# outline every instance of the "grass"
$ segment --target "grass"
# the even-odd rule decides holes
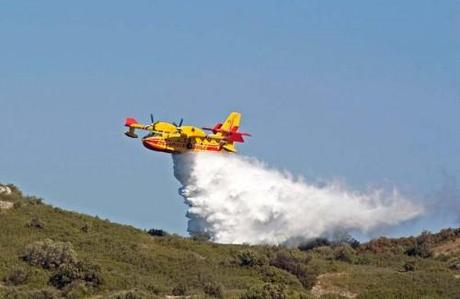
[[[356,294],[361,298],[460,298],[460,280],[454,276],[460,274],[447,266],[455,256],[421,258],[400,253],[373,253],[365,244],[356,250],[349,248],[334,248],[326,246],[305,251],[274,246],[225,245],[173,235],[153,236],[140,229],[53,207],[34,197],[24,196],[15,188],[11,195],[0,194],[0,201],[14,202],[14,208],[0,211],[0,298],[81,298],[95,296],[101,298],[154,298],[179,293],[198,298],[212,297],[233,298],[313,298],[310,290],[320,273],[343,272],[348,275],[338,276],[329,284]],[[48,270],[36,263],[27,262],[23,257],[29,244],[41,244],[48,238],[60,246],[68,241],[76,255],[75,260]],[[97,275],[98,284],[87,283],[85,271],[93,271],[90,275]],[[53,277],[68,281],[57,289],[52,282]],[[414,264],[414,271],[403,272],[406,262]],[[337,295],[329,294],[330,299]],[[401,246],[392,244],[384,246]]]

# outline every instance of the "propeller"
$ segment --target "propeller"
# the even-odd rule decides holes
[[[178,124],[175,122],[173,122],[173,126],[174,125],[177,127],[181,127],[183,123],[183,118],[181,118],[179,124]]]
[[[150,113],[150,118],[151,124],[147,125],[144,126],[144,129],[151,129],[149,128],[153,129],[155,121],[154,122],[154,117],[153,113]]]

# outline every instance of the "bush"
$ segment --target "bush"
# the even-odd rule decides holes
[[[21,285],[27,283],[28,279],[29,279],[30,275],[29,271],[25,268],[20,266],[16,266],[11,269],[11,270],[5,277],[3,280],[4,281],[6,285],[12,286],[16,286]]]
[[[29,291],[25,291],[14,289],[10,289],[5,295],[4,299],[57,299],[62,298],[61,293],[56,290],[51,288],[47,288],[45,289],[35,290]]]
[[[91,225],[87,223],[85,223],[80,229],[81,231],[85,233],[89,233],[89,232],[91,229]]]
[[[224,294],[223,287],[221,284],[214,282],[209,282],[204,285],[203,290],[205,293],[206,294],[210,296],[215,298],[222,299],[224,298]]]
[[[302,259],[294,256],[291,252],[284,250],[280,250],[270,261],[270,265],[275,267],[286,271],[296,276],[304,287],[309,289],[315,284],[318,273],[317,269],[313,267],[308,267],[307,263],[308,264],[312,257],[306,257]]]
[[[35,228],[40,229],[44,229],[45,225],[38,217],[33,217],[27,225],[27,227]]]
[[[419,256],[417,257],[427,258],[432,256],[431,245],[435,238],[430,232],[424,231],[421,235],[417,237],[414,244],[407,249],[405,253],[410,256]]]
[[[334,233],[334,241],[331,243],[334,245],[348,245],[352,247],[354,249],[358,248],[360,246],[360,242],[353,238],[348,232],[344,231],[338,231]]]
[[[319,247],[326,246],[330,246],[331,244],[331,243],[328,239],[324,238],[315,238],[315,239],[305,242],[299,245],[298,248],[299,250],[306,251]]]
[[[407,249],[405,253],[410,256],[416,256],[424,258],[427,258],[432,256],[432,252],[430,247],[427,243],[423,243],[415,242],[417,243],[413,246]]]
[[[240,266],[249,267],[257,266],[261,266],[268,263],[267,257],[258,255],[257,253],[251,250],[241,250],[237,255],[238,261]]]
[[[66,286],[62,291],[62,296],[65,298],[70,299],[89,298],[91,293],[90,291],[85,284],[79,281],[76,281]]]
[[[61,289],[72,283],[80,281],[84,283],[88,286],[94,287],[98,287],[102,282],[102,277],[99,266],[94,265],[89,263],[81,262],[76,262],[78,263],[63,264],[59,267],[55,273],[50,277],[50,284],[59,289]]]
[[[153,294],[158,295],[167,291],[164,285],[150,284],[149,283],[146,287],[146,290],[151,294]]]
[[[43,204],[43,200],[42,198],[34,197],[34,196],[30,198],[30,202],[34,205],[41,205]]]
[[[128,290],[126,291],[120,291],[113,294],[108,297],[110,299],[140,299],[155,298],[152,296],[150,296],[144,292],[139,290]]]
[[[277,268],[272,266],[266,265],[265,265],[259,268],[258,271],[262,276],[263,281],[267,283],[278,284],[286,284],[292,283],[292,279],[289,277],[284,273]]]
[[[334,252],[334,251],[331,247],[327,246],[320,246],[322,247],[317,247],[313,249],[313,252],[318,254],[325,259],[330,260],[331,260],[335,259]]]
[[[448,262],[448,267],[453,270],[460,270],[460,258],[455,258],[457,259],[453,259]]]
[[[166,231],[159,229],[150,229],[147,233],[152,236],[157,236],[161,237],[168,236],[168,233]]]
[[[416,266],[414,261],[409,261],[407,262],[403,265],[403,267],[404,271],[409,272],[415,271],[416,270]]]
[[[192,235],[192,240],[197,241],[205,242],[210,240],[211,239],[211,235],[209,233],[203,232],[194,232]]]
[[[349,245],[340,245],[342,246],[337,246],[334,250],[334,256],[336,260],[338,260],[350,263],[354,263],[356,259],[356,253],[354,249]]]
[[[299,250],[306,251],[319,247],[330,246],[334,247],[344,245],[348,245],[355,249],[360,246],[360,242],[352,237],[351,235],[345,232],[337,232],[335,235],[335,240],[331,241],[326,238],[319,237],[305,242],[299,245],[298,248]]]
[[[285,292],[285,287],[281,285],[265,284],[266,285],[258,286],[254,286],[250,288],[244,293],[240,296],[240,299],[286,299],[287,297],[286,290]]]
[[[13,205],[14,210],[15,209],[19,209],[21,208],[26,204],[22,201],[15,201]]]
[[[449,261],[450,257],[451,256],[441,253],[436,256],[434,256],[434,259],[437,261],[445,262]]]
[[[182,296],[186,295],[186,294],[188,290],[186,285],[182,283],[177,284],[172,290],[172,295],[177,296]]]
[[[77,262],[77,257],[75,252],[72,247],[72,244],[68,242],[58,242],[48,239],[43,240],[45,241],[38,241],[33,243],[26,246],[25,251],[22,258],[30,264],[43,267],[45,269],[53,269],[58,267],[63,264],[69,264]]]

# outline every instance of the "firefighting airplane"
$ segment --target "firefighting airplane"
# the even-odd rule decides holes
[[[160,121],[155,121],[151,113],[151,124],[146,125],[138,123],[136,119],[127,117],[124,125],[130,129],[124,134],[134,139],[139,137],[135,132],[136,129],[145,130],[150,132],[142,138],[143,145],[150,150],[176,154],[192,151],[197,152],[218,152],[223,151],[235,153],[236,149],[234,143],[239,142],[244,143],[243,136],[252,136],[247,133],[238,132],[240,122],[241,114],[237,112],[231,112],[223,124],[219,123],[212,128],[200,128],[188,125],[182,125],[183,119],[180,120],[179,124]],[[203,130],[211,131],[213,134],[206,134]]]

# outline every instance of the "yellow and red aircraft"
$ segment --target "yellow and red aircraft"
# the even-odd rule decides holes
[[[124,125],[130,129],[124,134],[134,139],[139,137],[135,132],[136,129],[145,130],[150,132],[142,138],[143,145],[150,150],[176,154],[190,151],[201,152],[209,151],[214,152],[226,151],[236,153],[235,142],[244,142],[243,136],[251,136],[250,134],[238,132],[240,122],[241,114],[237,112],[231,112],[223,124],[219,123],[212,128],[200,128],[188,125],[182,125],[183,119],[180,120],[179,124],[160,121],[155,121],[151,113],[151,124],[146,125],[138,123],[136,119],[127,117]],[[206,134],[204,130],[212,131],[212,134]]]

